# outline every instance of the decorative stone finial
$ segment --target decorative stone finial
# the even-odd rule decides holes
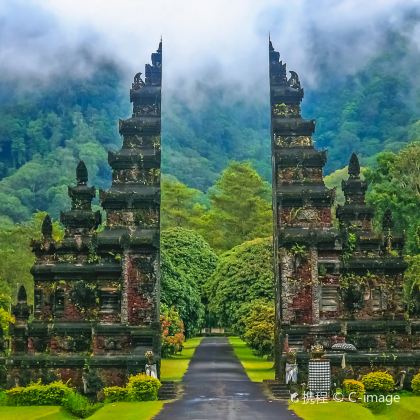
[[[52,222],[50,216],[47,214],[44,219],[43,221],[41,230],[43,235],[45,239],[51,239],[52,237],[52,229],[53,231]]]
[[[18,303],[26,303],[27,301],[27,295],[26,290],[24,286],[25,285],[21,285],[18,291],[17,298]]]
[[[30,314],[30,308],[28,304],[27,303],[27,294],[24,286],[22,285],[21,285],[18,291],[17,299],[17,303],[14,305],[12,305],[12,311],[11,311],[15,318],[17,322],[27,322],[28,319]]]
[[[85,163],[81,160],[80,160],[77,166],[76,171],[76,177],[78,185],[83,185],[87,184],[88,180],[88,172]]]
[[[387,208],[384,213],[383,219],[382,222],[382,226],[384,230],[392,229],[392,228],[394,225],[392,218],[392,213],[390,209],[388,208]]]
[[[348,172],[351,178],[358,178],[360,175],[360,167],[359,160],[356,154],[354,153],[352,153],[349,163],[348,168]]]

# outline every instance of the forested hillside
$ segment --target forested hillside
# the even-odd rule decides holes
[[[4,220],[17,222],[29,219],[35,210],[45,210],[57,217],[60,209],[67,205],[67,184],[72,181],[77,160],[83,158],[89,169],[92,182],[98,187],[106,187],[111,182],[106,150],[117,147],[120,141],[117,130],[117,120],[129,115],[128,85],[117,65],[105,62],[89,76],[82,80],[64,76],[36,86],[30,81],[0,84],[0,178],[0,213]],[[362,163],[371,163],[375,154],[385,149],[398,150],[406,143],[419,137],[420,127],[419,119],[420,93],[415,81],[419,64],[418,52],[404,37],[393,34],[389,38],[386,49],[381,51],[355,74],[344,77],[329,71],[323,72],[316,88],[305,88],[304,116],[317,119],[316,141],[319,147],[328,147],[329,153],[327,172],[344,167],[352,151],[360,152]],[[222,80],[218,85],[203,83],[199,86],[192,86],[188,94],[169,85],[164,96],[163,123],[163,172],[174,176],[189,186],[205,191],[211,186],[230,160],[250,160],[263,178],[270,181],[270,154],[268,92],[265,101],[261,99],[261,94],[235,95],[236,86],[225,85]],[[268,90],[268,81],[261,80],[255,91]],[[320,55],[317,65],[322,69],[323,61]]]
[[[305,108],[308,115],[317,119],[316,139],[318,147],[326,147],[329,151],[329,158],[326,167],[327,171],[335,170],[344,166],[353,151],[357,152],[364,163],[374,163],[372,156],[384,150],[397,151],[409,141],[416,140],[420,138],[420,89],[418,71],[420,60],[418,48],[409,43],[401,36],[390,33],[385,43],[387,48],[382,51],[357,73],[340,80],[340,75],[326,75],[325,80],[316,91],[308,91]]]
[[[92,182],[97,186],[102,188],[109,185],[111,172],[107,163],[107,155],[106,150],[117,147],[119,140],[117,128],[117,117],[128,113],[127,97],[123,98],[120,86],[121,74],[114,65],[105,63],[85,80],[66,78],[52,80],[46,85],[34,86],[31,81],[0,84],[0,94],[2,98],[2,104],[0,108],[0,149],[1,157],[0,172],[2,179],[0,183],[0,213],[3,220],[10,219],[15,222],[29,219],[35,210],[47,210],[56,217],[61,209],[68,205],[67,189],[66,185],[73,181],[75,168],[79,159],[83,159],[89,168]]]

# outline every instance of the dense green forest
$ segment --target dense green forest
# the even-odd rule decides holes
[[[118,147],[120,140],[117,130],[117,120],[129,115],[128,84],[116,63],[104,62],[90,76],[83,79],[61,77],[36,86],[30,81],[0,83],[0,213],[3,219],[15,222],[29,220],[35,210],[45,210],[57,217],[60,209],[67,205],[66,185],[72,180],[74,168],[78,159],[83,159],[88,166],[92,182],[98,187],[106,188],[111,180],[106,151]],[[316,88],[306,89],[303,105],[303,116],[317,119],[316,141],[319,147],[326,147],[329,151],[329,159],[326,167],[327,173],[345,166],[352,151],[359,152],[363,163],[373,164],[375,154],[383,150],[397,151],[406,143],[419,137],[420,92],[415,80],[419,59],[417,52],[409,41],[399,35],[391,34],[385,50],[380,51],[356,73],[345,77],[331,72],[322,72]],[[268,90],[268,81],[262,81],[255,94],[240,96],[232,93],[236,88],[222,81],[216,86],[204,82],[184,90],[176,90],[174,86],[166,87],[163,108],[163,173],[172,175],[189,186],[205,192],[212,185],[230,160],[250,161],[264,179],[270,181],[270,156]],[[198,91],[199,99],[193,100]],[[319,68],[323,65],[319,58]]]

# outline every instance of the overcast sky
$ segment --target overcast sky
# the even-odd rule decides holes
[[[383,41],[384,29],[391,28],[407,32],[418,48],[420,41],[420,22],[406,25],[407,16],[413,17],[420,9],[420,0],[213,0],[207,1],[197,0],[0,0],[0,70],[4,77],[39,78],[46,80],[53,74],[87,75],[98,59],[105,57],[117,60],[130,76],[144,67],[162,34],[164,45],[164,81],[171,83],[180,78],[188,78],[193,81],[226,79],[236,81],[251,88],[262,78],[267,78],[267,42],[269,31],[274,44],[291,70],[296,70],[307,85],[314,86],[319,78],[315,66],[317,53],[325,57],[333,70],[347,73],[355,70],[369,58]]]

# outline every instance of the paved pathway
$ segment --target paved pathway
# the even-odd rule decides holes
[[[227,339],[228,338],[204,338],[197,349],[183,380],[185,391],[183,397],[173,403],[166,404],[164,408],[156,418],[160,420],[191,419],[231,420],[236,419],[245,420],[298,419],[293,413],[287,410],[287,406],[285,402],[267,400],[262,391],[261,384],[254,383],[249,380],[242,366],[236,357]]]

